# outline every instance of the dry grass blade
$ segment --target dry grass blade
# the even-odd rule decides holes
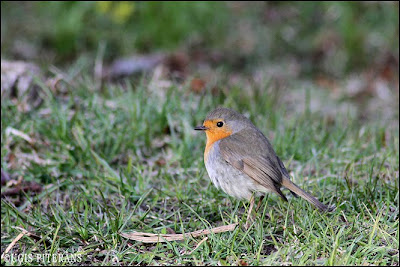
[[[187,253],[182,253],[182,255],[190,255],[199,248],[201,244],[205,242],[207,239],[208,241],[208,237],[206,237],[202,239],[196,246],[193,250]]]
[[[237,223],[233,224],[217,227],[210,229],[205,229],[187,233],[183,234],[158,234],[139,232],[125,233],[121,233],[121,236],[132,240],[139,241],[146,243],[152,243],[172,241],[176,241],[183,240],[188,237],[196,237],[213,233],[218,233],[230,231],[234,230],[237,224]]]
[[[33,144],[34,142],[28,135],[19,130],[15,129],[11,127],[7,127],[5,131],[7,136],[9,136],[11,134],[19,137],[23,139],[29,143],[29,144]]]
[[[24,231],[19,234],[18,235],[7,247],[3,254],[1,255],[1,259],[3,259],[5,254],[7,254],[21,238],[25,235],[30,236],[31,234],[31,233],[25,230],[22,230]]]

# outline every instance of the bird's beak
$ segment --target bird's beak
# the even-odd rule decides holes
[[[199,130],[204,131],[209,129],[209,128],[202,125],[203,126],[197,126],[193,129],[195,130]]]

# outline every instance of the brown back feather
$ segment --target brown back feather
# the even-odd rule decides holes
[[[285,200],[287,200],[280,190],[280,188],[282,181],[282,174],[278,159],[272,147],[264,135],[256,129],[249,128],[221,140],[219,144],[221,154],[224,159],[234,167],[244,172],[255,181],[267,189],[276,193],[281,196]],[[260,142],[260,138],[264,139],[267,142]]]

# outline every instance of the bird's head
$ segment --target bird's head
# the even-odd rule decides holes
[[[219,140],[227,137],[238,132],[248,126],[252,125],[249,119],[243,115],[231,109],[219,107],[209,113],[203,123],[203,125],[195,127],[194,129],[197,130],[205,131],[207,138],[207,144],[211,144]]]

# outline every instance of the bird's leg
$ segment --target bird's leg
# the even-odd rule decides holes
[[[259,208],[260,209],[262,202],[264,198],[264,194],[263,196],[262,194],[259,200],[258,204],[255,211],[258,212]]]
[[[246,230],[248,229],[250,225],[251,213],[254,206],[254,195],[252,195],[250,199],[250,205],[247,217],[246,222],[244,226]]]

